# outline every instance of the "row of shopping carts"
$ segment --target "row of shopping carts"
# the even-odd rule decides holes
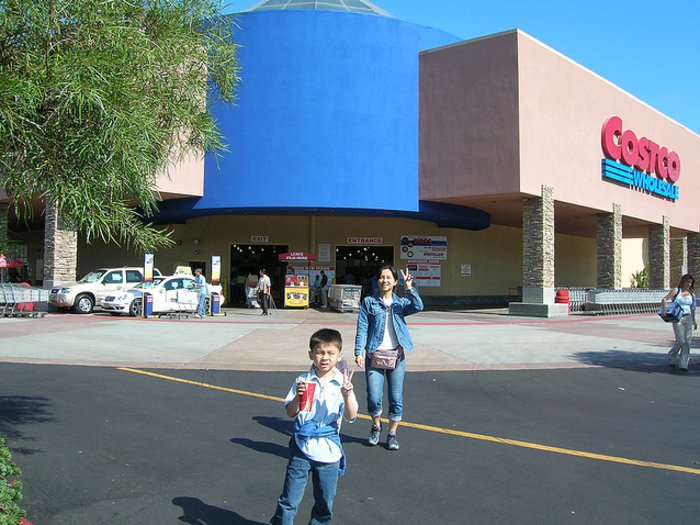
[[[642,289],[636,288],[614,289],[560,288],[568,291],[570,304],[570,312],[581,312],[586,315],[620,315],[657,313],[662,298],[667,294],[667,290]]]
[[[0,316],[7,317],[44,317],[47,312],[36,309],[37,303],[48,302],[49,290],[41,289],[19,284],[0,284]]]

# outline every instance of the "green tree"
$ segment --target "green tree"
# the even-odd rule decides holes
[[[0,184],[19,214],[29,214],[31,199],[42,198],[54,201],[62,218],[75,230],[84,232],[89,240],[97,238],[147,251],[169,244],[168,234],[146,222],[157,209],[156,177],[187,154],[211,152],[224,149],[223,140],[209,109],[214,100],[233,101],[238,81],[237,45],[233,42],[230,19],[219,16],[220,2],[205,0],[0,0]]]

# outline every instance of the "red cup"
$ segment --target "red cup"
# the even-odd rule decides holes
[[[300,411],[310,412],[313,406],[316,383],[310,382],[304,382],[306,388],[304,392],[300,397]]]

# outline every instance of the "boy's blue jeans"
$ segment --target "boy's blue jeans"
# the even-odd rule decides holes
[[[367,388],[367,402],[369,415],[373,417],[379,417],[382,413],[383,385],[386,376],[389,407],[388,414],[390,421],[401,421],[403,412],[403,389],[405,373],[405,354],[402,353],[397,360],[396,368],[392,370],[380,369],[371,367],[371,361],[368,357],[365,363],[365,367]]]
[[[292,525],[298,507],[303,497],[307,481],[310,473],[312,474],[312,479],[315,503],[311,512],[310,525],[325,525],[331,523],[332,515],[332,505],[338,482],[340,461],[333,463],[322,463],[310,460],[301,452],[292,437],[290,445],[290,457],[287,468],[282,495],[280,496],[275,513],[270,521],[270,525]]]

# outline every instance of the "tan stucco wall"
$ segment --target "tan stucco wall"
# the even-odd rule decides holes
[[[700,222],[700,215],[692,197],[700,193],[700,137],[604,79],[525,34],[518,31],[518,66],[520,81],[520,136],[521,180],[523,192],[539,194],[542,183],[553,186],[557,200],[610,212],[614,203],[621,203],[623,215],[660,224],[663,215],[669,216],[672,226],[697,232]],[[611,116],[620,116],[624,129],[634,131],[638,138],[645,136],[662,146],[677,152],[681,160],[681,176],[677,183],[680,189],[680,199],[674,202],[637,191],[601,179],[600,163],[604,155],[601,145],[601,130],[604,122]]]
[[[459,203],[462,197],[490,196],[497,202],[499,195],[541,195],[542,184],[552,186],[556,201],[596,211],[612,212],[614,202],[620,204],[624,216],[658,224],[664,215],[669,217],[672,228],[698,232],[700,215],[693,196],[700,194],[700,137],[696,134],[599,76],[519,30],[514,30],[424,52],[420,56],[420,100],[421,104],[420,185],[421,198]],[[601,160],[604,156],[601,144],[601,132],[604,122],[611,116],[621,117],[624,130],[633,130],[638,138],[644,137],[679,154],[682,172],[676,185],[680,188],[680,198],[676,202],[601,179]]]
[[[204,160],[203,156],[189,155],[176,165],[169,165],[166,172],[157,177],[157,187],[163,198],[194,197],[199,197],[203,196],[204,176]]]
[[[320,265],[336,266],[335,249],[339,246],[348,246],[347,237],[381,237],[385,246],[394,246],[394,265],[404,268],[406,263],[399,256],[401,235],[421,235],[446,236],[448,240],[448,259],[442,263],[440,287],[422,287],[423,295],[506,295],[522,283],[522,234],[521,229],[497,226],[479,232],[451,229],[441,229],[432,223],[403,219],[389,219],[369,217],[324,216],[313,219],[307,216],[217,216],[190,220],[185,224],[173,225],[173,240],[179,240],[183,243],[155,253],[155,265],[162,273],[171,273],[177,265],[196,260],[205,261],[205,272],[209,276],[211,255],[222,255],[222,277],[230,276],[230,252],[232,244],[289,245],[290,251],[317,252],[317,248],[310,249],[310,232],[315,229],[315,244],[331,244],[331,261]],[[81,275],[94,268],[106,266],[143,265],[143,256],[115,246],[96,243],[88,245],[82,242],[79,247],[78,268]],[[472,276],[461,277],[461,264],[471,264]],[[268,243],[251,243],[251,236],[268,236]],[[194,239],[200,240],[198,245],[193,244]]]
[[[496,38],[470,40],[468,45],[458,44],[424,52],[420,56],[420,194],[425,200],[515,192],[519,192],[518,109],[517,40],[514,34]]]
[[[596,286],[596,239],[557,234],[555,238],[555,287],[581,287],[592,288]]]
[[[647,248],[648,244],[645,238],[632,238],[628,239],[623,239],[622,246],[622,287],[632,287],[632,275],[644,269],[648,261],[648,252]]]

